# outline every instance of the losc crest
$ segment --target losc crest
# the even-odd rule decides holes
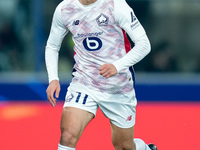
[[[66,98],[66,102],[69,102],[73,99],[74,95],[72,93],[68,92]]]
[[[108,22],[109,18],[105,15],[102,13],[96,18],[96,20],[99,26],[107,26],[108,24]]]

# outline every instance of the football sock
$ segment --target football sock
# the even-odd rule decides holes
[[[60,144],[58,144],[58,150],[75,150],[75,148],[71,148],[66,146],[64,146]]]
[[[135,137],[134,142],[136,146],[136,150],[151,150],[148,146],[147,144],[146,146],[146,144],[143,140],[136,138]]]

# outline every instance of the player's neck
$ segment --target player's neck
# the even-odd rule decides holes
[[[98,0],[79,0],[80,3],[84,5],[89,5],[97,1]]]

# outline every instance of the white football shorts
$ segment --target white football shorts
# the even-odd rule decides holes
[[[98,107],[99,107],[106,117],[109,118],[112,123],[121,128],[129,128],[135,125],[135,116],[136,110],[137,100],[135,96],[135,91],[131,92],[127,94],[113,94],[103,93],[89,89],[83,85],[78,83],[74,84],[71,83],[69,87],[65,98],[65,102],[63,107],[73,107],[88,111],[96,115],[96,114]]]

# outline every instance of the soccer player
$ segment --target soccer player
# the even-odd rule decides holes
[[[74,58],[75,62],[72,75],[73,77],[67,92],[62,114],[61,125],[61,135],[60,142],[58,146],[58,150],[75,150],[78,141],[84,129],[87,125],[95,116],[97,109],[100,108],[105,115],[110,119],[112,135],[112,142],[116,150],[145,150],[156,149],[155,145],[148,146],[142,139],[134,139],[135,109],[137,102],[135,94],[134,85],[135,80],[132,66],[145,57],[150,51],[150,43],[144,29],[138,20],[133,11],[128,5],[125,0],[63,0],[57,7],[54,13],[50,34],[47,42],[45,54],[46,65],[49,79],[49,85],[46,92],[48,99],[53,107],[56,105],[56,99],[59,95],[60,89],[58,74],[58,55],[63,39],[68,32],[72,32],[72,37],[75,44],[74,49],[75,53]],[[129,35],[135,45],[131,50],[129,41],[127,40],[126,33]]]

